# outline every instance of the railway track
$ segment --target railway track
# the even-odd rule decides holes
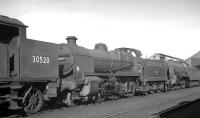
[[[180,90],[180,92],[176,91],[173,91],[165,93],[158,93],[156,96],[155,94],[151,94],[150,96],[143,97],[146,99],[150,99],[154,98],[158,95],[161,96],[166,96],[166,93],[169,97],[170,96],[176,93],[176,94],[181,92],[181,94],[180,95],[181,97],[176,96],[176,98],[173,97],[173,99],[166,99],[165,97],[163,98],[167,100],[163,100],[155,102],[155,101],[151,103],[150,102],[137,105],[133,105],[131,108],[129,105],[125,111],[124,109],[117,113],[116,112],[116,111],[108,113],[98,114],[100,115],[96,118],[110,118],[123,117],[133,112],[140,111],[152,108],[153,107],[159,106],[163,106],[177,100],[182,99],[188,100],[188,98],[189,98],[195,94],[196,96],[197,92],[193,93],[194,92],[190,93],[190,91],[193,89],[197,89],[200,87],[194,88],[188,89],[184,89]],[[104,102],[103,104],[99,105],[90,105],[88,106],[82,105],[78,107],[73,107],[67,108],[62,105],[48,106],[44,107],[39,113],[32,115],[28,116],[22,115],[24,114],[19,114],[19,111],[15,114],[8,116],[4,116],[4,118],[24,117],[32,117],[45,116],[49,116],[49,113],[53,112],[57,113],[56,111],[60,111],[58,113],[61,113],[64,117],[63,112],[60,112],[61,110],[66,112],[66,115],[70,115],[72,114],[86,112],[87,114],[89,110],[89,113],[94,108],[101,107],[97,109],[105,109],[108,104],[115,104],[121,101],[131,101],[132,98],[129,99],[122,99],[119,101]],[[151,116],[156,118],[157,115],[159,117],[160,114],[164,113],[164,109],[163,112],[157,112],[157,114],[154,114]],[[137,100],[140,98],[135,96],[133,102],[138,102],[135,100]],[[85,111],[84,110],[84,109],[88,109],[87,112]],[[75,114],[75,116],[73,118],[77,116]],[[144,101],[143,99],[142,101]],[[120,104],[122,104],[121,102]],[[114,107],[116,107],[115,105]],[[77,118],[79,118],[78,116]],[[88,118],[90,118],[89,116]],[[149,98],[146,98],[147,97]],[[98,113],[98,110],[97,111]],[[72,112],[74,113],[71,113]]]
[[[167,100],[163,102],[160,102],[151,104],[144,106],[132,107],[127,110],[114,114],[112,114],[102,117],[105,118],[118,118],[124,116],[125,116],[130,113],[133,112],[139,111],[147,109],[150,109],[152,107],[161,106],[167,104],[168,104],[173,101],[181,99],[186,99],[190,97],[192,97],[190,96],[194,94],[190,94],[188,95],[187,95],[173,99]],[[156,113],[149,117],[152,118],[160,118],[161,114],[162,116],[168,114],[166,113],[172,112],[183,107],[185,107],[197,101],[198,100],[193,100],[195,101],[188,101],[178,105],[174,106],[171,107],[167,109],[160,112]]]

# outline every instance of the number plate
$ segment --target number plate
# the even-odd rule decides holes
[[[49,57],[37,56],[31,56],[33,57],[33,61],[31,62],[36,63],[42,63],[46,64],[50,63],[50,61]]]

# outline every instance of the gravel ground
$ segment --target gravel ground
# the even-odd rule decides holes
[[[165,102],[169,100],[172,100],[172,102],[165,105],[164,104],[141,110],[137,110],[129,113],[122,116],[117,117],[120,118],[132,118],[136,117],[136,118],[140,117],[144,118],[145,117],[149,117],[153,114],[160,111],[188,100],[192,100],[200,98],[200,87],[195,87],[197,88],[194,88],[179,90],[171,92],[155,94],[152,94],[147,96],[141,97],[143,96],[137,96],[130,98],[125,98],[117,100],[107,101],[100,104],[81,105],[77,107],[67,107],[61,106],[63,105],[48,108],[44,108],[43,110],[38,113],[33,115],[27,116],[29,118],[103,118],[109,115],[110,115],[122,112],[140,107],[146,106],[159,103]],[[187,98],[181,99],[176,99],[182,96],[187,96],[192,96]],[[21,116],[20,114],[20,117],[27,117],[25,116]]]

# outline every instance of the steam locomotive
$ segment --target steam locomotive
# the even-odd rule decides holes
[[[145,59],[141,58],[141,51],[131,48],[119,48],[109,52],[106,45],[102,43],[96,44],[94,49],[87,49],[76,44],[77,37],[71,36],[67,36],[67,43],[60,44],[56,44],[28,39],[26,37],[26,28],[28,27],[18,20],[4,16],[0,16],[0,105],[11,101],[16,102],[18,106],[23,108],[26,113],[35,113],[40,110],[44,102],[50,103],[56,100],[58,100],[69,106],[76,105],[77,101],[89,101],[100,102],[107,98],[115,96],[119,97],[129,95],[127,96],[132,96],[137,92],[141,92],[147,94],[148,92],[163,91],[167,91],[170,87],[179,85],[189,87],[190,83],[189,68],[184,61],[173,61],[162,59],[168,55],[161,55],[162,58],[158,59]]]

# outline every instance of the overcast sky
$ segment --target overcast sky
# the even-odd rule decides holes
[[[25,24],[29,26],[27,33],[28,38],[56,43],[61,43],[66,42],[65,39],[68,35],[75,35],[78,39],[78,45],[88,48],[94,48],[95,43],[105,43],[110,50],[120,47],[126,47],[135,48],[141,50],[144,57],[153,55],[155,53],[163,53],[185,59],[200,50],[200,0],[0,0],[0,14],[19,19]]]

